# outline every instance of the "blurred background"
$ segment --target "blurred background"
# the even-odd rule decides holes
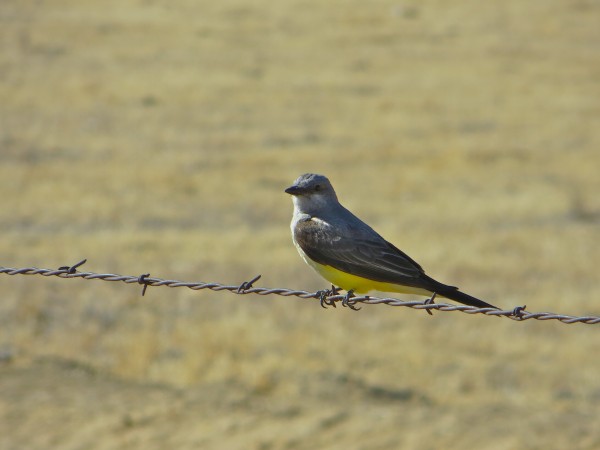
[[[422,264],[431,276],[506,309],[525,304],[529,310],[600,316],[598,272],[600,232],[600,4],[593,0],[556,1],[324,1],[60,0],[3,0],[0,4],[0,253],[2,266],[55,268],[89,258],[81,270],[235,284],[261,274],[260,286],[313,290],[328,287],[298,256],[290,238],[291,201],[283,191],[301,172],[317,172],[329,176],[343,204]],[[317,301],[150,287],[144,298],[136,285],[0,275],[0,449],[204,448],[209,449],[506,449],[600,449],[599,326],[511,320],[454,313],[427,313],[401,308],[365,306],[360,312],[320,307]]]

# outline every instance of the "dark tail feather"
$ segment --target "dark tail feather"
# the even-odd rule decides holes
[[[419,286],[424,288],[431,292],[435,292],[439,296],[470,306],[473,306],[479,308],[488,308],[501,309],[477,298],[460,291],[454,286],[444,284],[422,273],[422,274],[419,280],[420,282]]]
[[[440,291],[436,291],[437,294],[446,298],[462,303],[466,305],[472,306],[480,308],[486,308],[486,307],[498,309],[496,306],[489,304],[479,299],[462,292],[455,288],[450,286],[448,286]]]

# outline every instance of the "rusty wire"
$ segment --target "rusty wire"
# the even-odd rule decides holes
[[[61,278],[81,278],[87,280],[119,281],[130,284],[134,283],[143,285],[142,296],[148,286],[186,287],[193,290],[208,289],[214,291],[226,291],[243,295],[247,294],[293,296],[305,299],[315,299],[320,300],[322,306],[335,306],[339,302],[354,309],[359,309],[355,305],[359,303],[364,304],[386,304],[390,306],[401,306],[424,310],[430,313],[434,310],[441,311],[458,311],[469,314],[483,314],[489,316],[504,316],[516,321],[523,321],[531,319],[542,320],[554,320],[568,324],[578,323],[587,324],[600,324],[600,317],[594,316],[575,316],[558,314],[547,312],[530,312],[519,306],[511,310],[500,310],[492,308],[479,308],[471,306],[440,303],[434,303],[432,299],[421,301],[404,301],[394,298],[382,298],[370,296],[357,296],[349,299],[347,295],[338,295],[336,289],[311,293],[303,290],[294,290],[283,288],[274,288],[254,287],[253,283],[259,279],[260,275],[238,285],[228,285],[212,282],[187,282],[150,277],[150,273],[137,276],[123,275],[106,273],[82,272],[76,270],[87,261],[83,260],[71,266],[63,266],[56,269],[43,269],[34,267],[24,268],[12,268],[0,266],[0,273],[11,275],[39,275],[47,277],[54,276]]]

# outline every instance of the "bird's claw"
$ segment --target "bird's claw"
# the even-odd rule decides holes
[[[331,299],[331,301],[328,297],[338,294],[340,288],[336,288],[333,284],[330,289],[326,289],[317,291],[315,295],[318,299],[319,297],[321,307],[326,308],[330,306],[336,307],[335,300]]]
[[[330,306],[336,307],[336,299],[330,298],[330,297],[338,295],[341,288],[333,286],[332,284],[331,289],[320,290],[315,293],[315,298],[319,298],[321,307],[326,308]],[[355,306],[358,302],[351,299],[355,296],[354,294],[354,290],[349,290],[346,294],[342,300],[342,307],[348,307],[353,310],[360,310],[360,307]]]
[[[347,307],[351,309],[356,311],[362,309],[359,307],[355,306],[357,302],[358,301],[352,300],[350,299],[355,296],[354,294],[354,290],[350,289],[346,294],[342,301],[342,306]]]

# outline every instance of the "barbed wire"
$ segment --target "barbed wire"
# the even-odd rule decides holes
[[[359,309],[356,304],[385,304],[391,306],[400,306],[423,310],[430,314],[433,310],[446,312],[457,311],[469,314],[482,314],[487,316],[506,317],[516,321],[523,321],[531,319],[540,320],[554,320],[567,324],[579,323],[586,324],[600,324],[600,317],[594,316],[577,316],[565,315],[547,312],[530,312],[525,310],[526,306],[518,306],[511,310],[501,310],[493,308],[480,308],[464,305],[457,305],[434,302],[435,294],[430,299],[423,301],[405,301],[395,298],[384,298],[369,296],[351,296],[338,294],[339,289],[334,288],[311,293],[306,291],[281,288],[254,287],[253,284],[260,279],[261,275],[255,277],[238,285],[226,285],[214,282],[188,282],[150,277],[149,273],[135,276],[106,273],[82,272],[76,270],[87,261],[85,259],[71,266],[63,266],[56,269],[46,269],[33,267],[23,268],[13,268],[0,266],[0,273],[10,275],[39,275],[47,277],[54,276],[61,278],[79,278],[87,280],[120,281],[129,284],[133,283],[142,285],[142,296],[148,287],[164,286],[173,288],[178,287],[186,287],[193,290],[208,289],[212,291],[227,291],[237,294],[279,295],[286,297],[292,296],[305,299],[317,299],[323,307],[331,306],[335,307],[338,302],[344,306],[355,310]]]

